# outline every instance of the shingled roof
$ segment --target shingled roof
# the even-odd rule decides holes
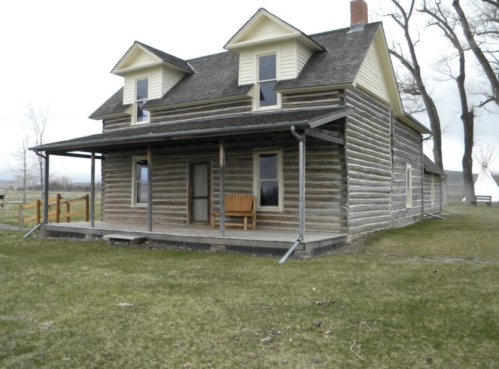
[[[312,127],[316,123],[320,125],[339,119],[349,114],[352,108],[343,106],[321,109],[306,109],[298,111],[275,111],[258,113],[247,115],[236,115],[214,118],[207,118],[183,121],[172,123],[140,125],[121,130],[114,130],[94,135],[32,147],[31,150],[51,152],[57,152],[66,150],[73,151],[98,151],[103,149],[108,150],[115,145],[120,145],[136,143],[145,143],[172,138],[191,138],[221,134],[225,135],[288,129],[292,126],[301,127]]]
[[[430,158],[425,155],[424,156],[424,168],[426,172],[433,173],[443,176],[445,176],[446,175],[444,170],[435,164]]]
[[[377,31],[382,25],[378,22],[365,25],[364,31],[352,32],[347,28],[313,35],[309,37],[326,48],[326,52],[317,52],[313,54],[297,78],[290,80],[279,81],[276,85],[275,90],[281,90],[324,85],[347,84],[353,82],[359,70]],[[239,57],[229,52],[222,53],[188,60],[189,65],[197,72],[186,76],[180,81],[160,99],[151,100],[145,105],[146,109],[151,109],[184,103],[221,98],[234,97],[247,94],[253,85],[238,86]],[[112,112],[119,110],[119,101],[111,98],[90,117],[96,119],[103,116],[97,112],[107,111]]]
[[[380,22],[365,25],[364,31],[350,32],[350,28],[346,28],[314,35],[310,37],[328,50],[325,52],[318,52],[313,54],[296,79],[279,81],[274,88],[278,90],[318,86],[322,86],[352,83],[355,79],[378,30],[381,26]]]
[[[189,102],[193,101],[206,100],[247,94],[253,85],[238,86],[238,75],[239,61],[238,56],[227,52],[218,54],[212,55],[196,59],[189,60],[189,62],[196,71],[196,74],[187,75],[160,99],[151,100],[145,105],[145,109]]]
[[[138,44],[166,62],[176,66],[190,73],[194,73],[194,71],[188,62],[172,55],[159,50],[138,41],[134,41]]]
[[[126,110],[132,105],[130,104],[123,105],[123,88],[121,88],[110,98],[98,109],[88,118],[93,119],[101,119],[104,117],[108,117],[115,116],[124,115]]]

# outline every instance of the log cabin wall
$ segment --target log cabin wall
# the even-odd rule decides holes
[[[424,179],[424,207],[425,213],[434,214],[440,214],[441,188],[441,177],[437,174],[429,173],[425,172]],[[432,182],[433,184],[433,205],[432,202]]]
[[[421,156],[421,134],[399,121],[394,119],[393,134],[393,173],[392,196],[392,227],[401,227],[418,221],[421,217],[422,196],[421,167],[422,169]],[[406,169],[409,163],[412,167],[412,206],[408,206],[407,199],[407,192]]]
[[[276,134],[226,140],[226,193],[242,193],[253,194],[253,152],[260,151],[283,150],[283,181],[284,197],[283,211],[259,211],[257,217],[257,229],[282,229],[298,231],[298,141],[287,131]],[[189,163],[201,161],[209,161],[211,165],[211,212],[219,210],[220,195],[219,190],[220,177],[218,147],[216,142],[201,144],[182,145],[182,148],[168,147],[153,148],[153,224],[188,224],[188,189]],[[344,154],[341,146],[313,138],[307,137],[306,142],[306,230],[344,233],[346,229],[346,186],[344,178]],[[132,206],[132,156],[146,156],[144,151],[130,151],[106,155],[103,183],[103,202],[102,217],[103,221],[147,224],[147,206]]]
[[[252,109],[252,98],[248,96],[248,98],[231,101],[203,104],[195,106],[190,106],[174,108],[168,108],[151,112],[151,124],[169,123],[171,122],[207,118],[212,118],[238,114],[251,113]],[[320,108],[336,106],[342,103],[343,97],[343,90],[328,90],[328,91],[288,94],[282,96],[282,110],[288,110],[310,108]],[[103,120],[103,131],[106,132],[118,129],[129,128],[131,125],[131,116]]]
[[[390,109],[360,90],[356,89],[350,89],[345,91],[345,103],[355,108],[355,113],[346,118],[345,135],[345,154],[348,189],[348,234],[352,235],[390,227],[392,218],[391,213],[391,194],[392,168],[391,145],[391,120]]]

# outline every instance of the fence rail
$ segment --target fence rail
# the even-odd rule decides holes
[[[48,199],[48,207],[53,210],[49,211],[48,216],[48,221],[55,221],[56,223],[60,223],[61,219],[65,219],[69,224],[71,217],[84,214],[87,222],[89,221],[89,195],[73,199],[62,201],[62,196],[58,193],[57,195]],[[19,230],[22,231],[23,225],[25,223],[36,221],[37,225],[41,223],[42,216],[41,213],[43,203],[42,199],[29,204],[19,206]],[[71,211],[71,204],[85,201],[84,209],[73,211]],[[35,215],[24,218],[23,211],[36,208]],[[65,213],[61,213],[61,207],[65,205]]]

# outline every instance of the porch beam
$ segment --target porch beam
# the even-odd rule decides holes
[[[305,129],[305,134],[309,136],[324,140],[329,142],[336,143],[341,145],[345,145],[345,141],[343,138],[339,138],[332,134],[328,131],[315,128],[317,129]]]
[[[148,145],[147,157],[148,171],[148,231],[152,233],[152,221],[153,223],[152,214],[152,179],[153,181],[152,174],[153,163],[152,156],[152,149],[151,145]]]
[[[68,153],[56,152],[51,152],[50,154],[54,156],[63,156],[67,157],[84,158],[88,159],[91,158],[91,155],[85,154]],[[94,153],[95,159],[100,160],[104,159],[102,155],[97,156],[94,151]]]
[[[219,152],[220,164],[220,233],[222,237],[225,237],[225,153],[224,140],[220,140],[220,148]]]
[[[91,159],[91,174],[90,195],[90,224],[91,228],[95,228],[95,154],[96,153],[92,152],[90,157]]]

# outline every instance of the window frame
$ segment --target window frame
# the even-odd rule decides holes
[[[142,207],[146,207],[148,206],[148,202],[140,203],[137,202],[138,186],[137,187],[138,182],[136,178],[137,172],[137,162],[140,160],[148,160],[148,156],[133,156],[132,159],[132,182],[131,205],[133,206]],[[148,180],[144,182],[149,186]],[[148,171],[149,169],[149,163],[147,163]]]
[[[282,150],[271,150],[269,151],[255,151],[253,154],[253,193],[256,199],[256,203],[257,211],[278,211],[282,212],[284,208],[283,203],[284,198],[283,173],[283,159]],[[277,154],[277,172],[278,192],[279,190],[278,199],[278,206],[261,206],[260,203],[260,154]]]
[[[412,208],[413,206],[413,183],[412,178],[413,180],[412,171],[412,165],[408,163],[409,164],[406,164],[405,176],[406,180],[406,208]]]
[[[275,79],[263,80],[260,81],[260,58],[271,55],[275,55],[276,63],[275,78],[276,84],[280,78],[280,70],[279,66],[280,56],[278,50],[275,50],[256,55],[255,76],[255,81],[254,106],[254,110],[262,111],[280,109],[282,106],[282,101],[281,94],[275,91],[277,100],[275,105],[260,107],[260,84],[266,82],[271,82]]]
[[[141,102],[145,101],[145,102],[149,101],[151,85],[151,80],[150,75],[145,75],[147,76],[141,76],[134,79],[134,92],[133,115],[133,120],[132,118],[133,125],[148,124],[150,123],[151,118],[151,114],[150,112],[146,110],[148,115],[146,116],[148,117],[147,121],[140,121],[142,122],[137,121],[138,108],[138,104]],[[138,82],[142,80],[146,80],[148,81],[147,92],[147,99],[138,100],[137,97],[138,88],[137,87]]]

